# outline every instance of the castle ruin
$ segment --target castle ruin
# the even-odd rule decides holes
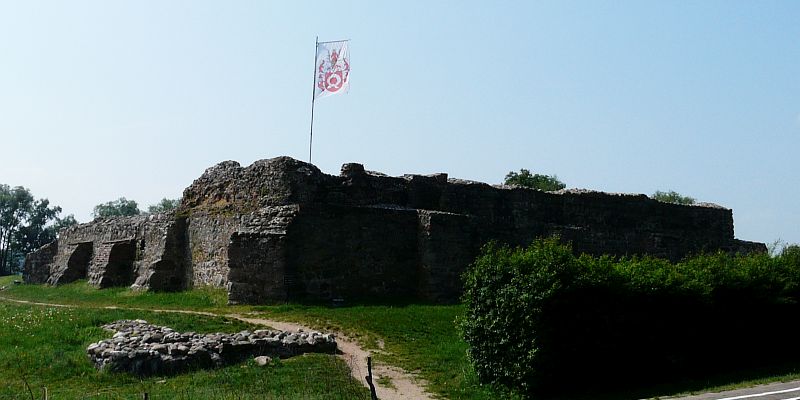
[[[460,276],[489,239],[516,245],[526,245],[536,238],[557,234],[577,252],[619,255],[650,254],[675,261],[694,253],[719,250],[731,252],[767,251],[764,244],[735,240],[732,210],[709,204],[686,206],[659,202],[644,195],[614,194],[582,190],[548,192],[447,178],[447,174],[390,176],[364,170],[361,164],[344,164],[339,176],[326,175],[313,165],[287,157],[259,160],[246,168],[230,160],[209,168],[184,191],[181,204],[176,213],[99,219],[62,230],[58,240],[26,256],[24,281],[56,285],[83,279],[100,288],[124,285],[143,290],[174,291],[205,285],[227,288],[230,303],[270,303],[291,300],[364,299],[415,299],[440,302],[456,301],[461,291]]]

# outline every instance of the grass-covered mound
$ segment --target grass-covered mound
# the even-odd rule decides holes
[[[800,326],[800,254],[794,246],[775,258],[765,254],[734,256],[721,253],[694,257],[678,263],[647,257],[616,260],[609,257],[574,256],[570,248],[554,239],[537,240],[527,248],[511,248],[493,244],[488,245],[465,276],[465,313],[461,326],[475,370],[482,381],[502,384],[525,393],[531,393],[575,387],[575,382],[592,389],[649,385],[795,361],[800,357],[800,343],[797,339]]]

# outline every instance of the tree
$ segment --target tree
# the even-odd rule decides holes
[[[56,219],[57,215],[62,211],[61,207],[57,206],[50,208],[48,199],[42,199],[34,202],[28,214],[27,224],[19,227],[16,233],[17,252],[25,254],[51,242],[56,239],[56,232],[52,226],[46,226],[49,221]]]
[[[0,274],[7,274],[15,272],[25,254],[54,240],[57,232],[55,224],[47,225],[52,221],[59,222],[58,215],[62,210],[59,206],[51,207],[47,199],[35,200],[29,189],[19,186],[13,188],[4,184],[0,184]],[[68,216],[64,221],[76,222],[72,216]]]
[[[100,217],[127,216],[132,216],[141,214],[136,201],[132,200],[128,200],[124,197],[120,197],[119,199],[96,205],[93,211],[93,216],[96,218]]]
[[[159,203],[148,206],[148,213],[153,214],[167,212],[175,210],[180,204],[181,200],[179,199],[171,199],[163,198]]]
[[[62,229],[70,227],[79,224],[72,213],[63,218],[57,218],[52,227],[57,236],[58,232]]]
[[[17,250],[19,257],[24,257],[24,255],[41,247],[57,239],[60,230],[77,224],[79,224],[72,214],[68,215],[64,218],[60,218],[56,215],[62,211],[61,207],[56,206],[51,209],[34,210],[28,224],[20,228],[17,234],[17,241],[18,245]],[[42,202],[47,202],[47,198],[39,201]],[[52,219],[52,224],[46,225]]]
[[[687,205],[695,204],[696,200],[693,198],[688,196],[684,196],[674,191],[671,190],[667,192],[660,191],[656,191],[652,196],[653,199],[664,202],[676,204]]]
[[[562,189],[566,187],[566,185],[558,179],[556,175],[551,176],[539,174],[532,174],[528,169],[520,169],[519,173],[511,171],[506,175],[504,184],[509,185],[515,185],[546,191],[554,191]]]

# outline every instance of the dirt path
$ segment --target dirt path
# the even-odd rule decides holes
[[[434,399],[419,385],[420,381],[415,379],[408,373],[401,369],[378,363],[373,362],[373,375],[376,380],[380,377],[386,377],[390,379],[393,387],[387,387],[375,384],[377,396],[383,400],[406,399]],[[340,356],[350,367],[352,377],[366,386],[365,376],[367,375],[367,357],[371,355],[370,351],[364,349],[355,341],[339,333],[335,333],[338,348],[341,352]],[[310,331],[310,328],[294,323],[258,318],[253,318],[235,314],[229,314],[228,317],[254,324],[267,325],[279,330],[294,331],[301,329]]]
[[[411,399],[432,400],[432,396],[424,390],[425,382],[415,378],[409,373],[401,369],[373,361],[373,375],[375,380],[381,377],[389,378],[392,387],[375,384],[376,392],[379,399],[384,400]],[[275,329],[287,331],[296,331],[300,330],[309,331],[314,329],[303,325],[288,322],[262,318],[256,318],[235,314],[217,314],[208,312],[185,310],[163,309],[153,309],[130,307],[104,306],[82,306],[63,304],[37,302],[0,297],[0,300],[17,303],[34,305],[73,308],[121,309],[125,310],[189,314],[231,318],[257,325],[264,325]],[[337,332],[333,332],[336,336],[337,346],[341,353],[337,355],[350,366],[351,376],[366,387],[367,363],[367,357],[371,355],[370,351],[363,348],[355,341]]]

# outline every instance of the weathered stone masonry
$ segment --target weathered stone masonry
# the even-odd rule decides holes
[[[24,279],[29,282],[56,284],[66,283],[79,279],[84,279],[101,288],[116,286],[131,286],[155,290],[179,290],[185,288],[187,280],[184,275],[188,264],[185,255],[185,218],[178,218],[168,215],[151,215],[144,216],[97,219],[91,223],[78,225],[61,231],[59,240],[27,256]],[[42,259],[47,254],[47,260]]]
[[[61,231],[58,241],[28,255],[25,267],[25,281],[57,285],[82,278],[99,287],[122,286],[153,290],[179,290],[204,284],[227,288],[231,303],[259,303],[296,299],[413,298],[453,302],[460,292],[460,275],[477,254],[481,245],[492,239],[521,246],[538,237],[555,234],[572,243],[576,252],[622,255],[649,254],[675,260],[700,251],[765,251],[765,245],[734,239],[732,211],[712,204],[685,206],[657,202],[644,195],[613,194],[581,190],[550,192],[451,179],[444,174],[391,177],[365,170],[360,164],[345,164],[339,177],[325,174],[312,165],[286,157],[258,161],[245,168],[230,160],[210,168],[185,190],[180,208],[174,215],[156,215],[96,220]]]

